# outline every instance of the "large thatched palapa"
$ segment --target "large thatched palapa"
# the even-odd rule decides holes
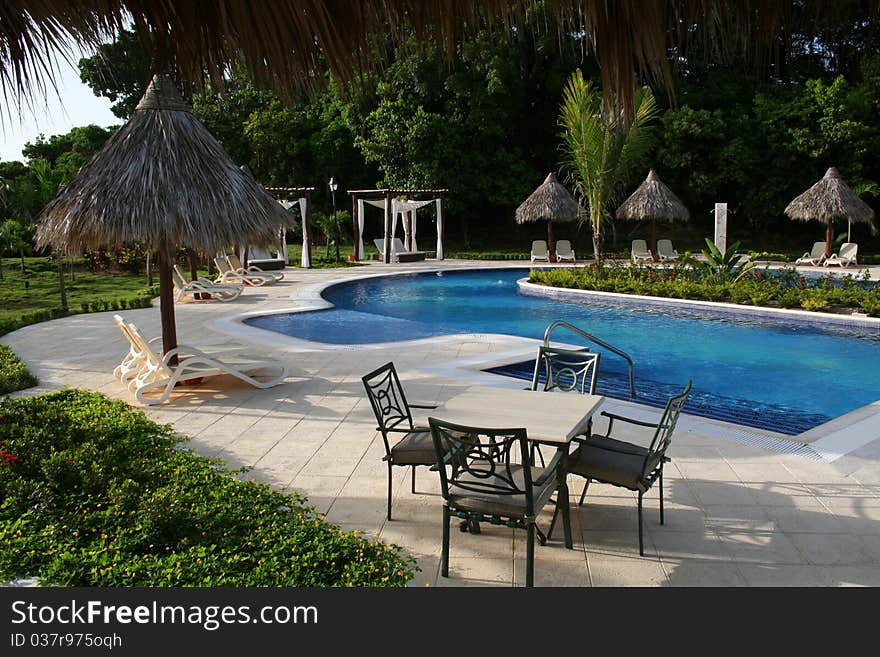
[[[830,257],[832,245],[832,228],[834,219],[844,219],[864,223],[871,223],[874,217],[874,212],[844,181],[835,167],[830,167],[819,181],[789,203],[784,212],[793,220],[809,221],[814,220],[826,223],[826,258]]]
[[[211,255],[235,244],[266,244],[280,225],[288,224],[292,216],[233,162],[207,129],[192,115],[170,77],[155,76],[131,118],[80,171],[40,215],[36,243],[67,252],[134,241],[143,243],[159,254],[163,335],[165,352],[176,346],[171,269],[173,254],[180,245]]]
[[[547,220],[548,244],[551,260],[555,261],[555,253],[553,231],[553,222],[567,222],[577,219],[582,210],[579,204],[563,185],[558,180],[555,173],[551,172],[540,186],[518,207],[515,213],[515,221],[519,224]]]
[[[230,62],[242,63],[255,79],[290,97],[291,90],[326,78],[315,73],[325,60],[338,80],[353,80],[366,66],[387,61],[385,48],[390,39],[400,44],[414,31],[422,43],[432,38],[451,59],[464,36],[490,25],[494,34],[517,38],[524,27],[533,31],[554,23],[560,32],[583,34],[584,47],[601,61],[602,86],[609,99],[621,95],[630,108],[637,68],[667,88],[673,87],[668,51],[684,52],[689,41],[694,39],[690,25],[699,24],[707,42],[748,44],[759,51],[778,47],[779,26],[784,25],[788,34],[795,33],[800,24],[813,24],[817,11],[795,11],[776,0],[755,0],[745,3],[722,0],[696,0],[653,2],[638,0],[556,0],[542,4],[548,19],[528,20],[535,3],[504,0],[455,1],[395,0],[362,0],[353,3],[334,0],[274,0],[255,4],[250,0],[204,0],[200,2],[145,2],[141,0],[4,0],[0,5],[0,83],[5,101],[37,96],[51,85],[53,57],[75,51],[74,44],[91,50],[123,29],[134,29],[149,58],[161,71],[173,66],[183,78],[201,84],[205,71],[221,87]],[[823,6],[824,18],[848,12]]]
[[[670,222],[679,220],[686,221],[690,218],[689,211],[675,194],[662,181],[652,168],[647,177],[629,198],[622,203],[615,213],[615,218],[622,220],[651,220],[651,247],[656,253],[656,221]]]

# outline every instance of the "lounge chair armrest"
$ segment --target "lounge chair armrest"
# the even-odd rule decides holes
[[[558,448],[554,456],[546,466],[542,475],[533,481],[533,485],[538,486],[542,485],[551,477],[556,477],[563,460],[566,456],[566,449],[562,448]]]
[[[392,427],[394,428],[387,428],[383,431],[390,433],[430,433],[430,428],[424,427],[402,428]],[[381,427],[377,427],[377,430],[382,430]]]
[[[432,404],[426,403],[408,403],[409,407],[411,408],[430,409],[434,409],[440,405],[436,403]]]

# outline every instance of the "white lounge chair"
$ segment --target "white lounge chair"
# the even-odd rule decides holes
[[[549,252],[546,240],[536,240],[532,242],[531,253],[531,262],[535,262],[537,260],[543,260],[549,262]]]
[[[267,388],[280,384],[287,376],[286,368],[278,363],[249,355],[238,350],[222,353],[223,360],[194,347],[181,345],[165,354],[160,359],[149,341],[145,340],[133,323],[122,321],[129,331],[123,331],[130,340],[134,349],[142,355],[142,363],[137,375],[130,380],[128,387],[138,401],[144,404],[157,404],[167,400],[177,384],[224,374],[229,374],[259,388]],[[180,360],[173,366],[171,361],[175,356]]]
[[[258,266],[254,265],[249,262],[249,266],[244,268],[240,259],[236,254],[226,255],[226,258],[232,270],[238,273],[256,276],[260,276],[264,278],[271,278],[276,282],[284,279],[284,273],[280,271],[269,270],[265,270]]]
[[[224,254],[214,258],[214,262],[218,269],[220,275],[213,281],[218,284],[239,283],[254,286],[260,286],[276,282],[276,278],[266,274],[250,274],[242,270],[234,270]]]
[[[671,240],[665,239],[657,240],[657,254],[660,261],[673,261],[678,260],[679,256],[678,252],[673,247]]]
[[[826,243],[822,241],[820,242],[814,242],[814,243],[810,252],[805,252],[804,255],[797,259],[795,265],[802,265],[819,266],[824,262],[825,258]]]
[[[838,253],[833,254],[822,264],[825,266],[837,265],[845,268],[851,264],[857,264],[857,260],[858,244],[848,242],[841,245]]]
[[[644,261],[653,262],[653,253],[649,250],[645,240],[633,240],[631,246],[631,259],[633,263],[637,263],[640,261]]]
[[[576,262],[576,257],[569,240],[557,240],[555,249],[557,261],[567,261]]]
[[[175,288],[175,300],[179,301],[188,295],[195,300],[206,300],[215,299],[222,302],[232,301],[240,296],[243,290],[243,286],[239,284],[217,284],[203,277],[191,282],[187,282],[179,267],[175,265],[172,272],[172,277]]]

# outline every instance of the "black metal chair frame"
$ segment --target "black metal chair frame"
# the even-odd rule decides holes
[[[656,429],[648,449],[622,441],[615,447],[596,444],[590,445],[591,438],[576,438],[575,441],[587,445],[592,448],[644,456],[641,474],[635,488],[613,481],[588,476],[577,506],[582,506],[591,480],[629,489],[638,492],[639,554],[644,557],[643,522],[643,495],[653,486],[654,482],[658,481],[660,523],[664,525],[663,468],[665,463],[671,460],[666,454],[681,411],[691,390],[692,382],[689,381],[682,393],[672,397],[667,402],[660,420],[656,424],[607,412],[600,413],[609,419],[608,429],[602,438],[610,439],[614,422],[619,421],[643,427]],[[576,449],[569,459],[576,461],[578,452]]]
[[[534,586],[534,541],[537,536],[541,545],[547,540],[537,527],[536,518],[541,509],[535,508],[534,487],[544,486],[552,476],[558,487],[557,511],[562,511],[567,547],[571,547],[570,515],[568,505],[568,489],[562,468],[566,450],[560,449],[540,476],[534,480],[529,456],[530,442],[525,428],[502,429],[459,425],[428,417],[438,461],[442,495],[444,500],[441,575],[449,577],[450,518],[455,515],[469,524],[486,523],[527,530],[526,565],[526,587]],[[525,502],[524,512],[520,514],[476,510],[480,503],[467,497],[469,493],[479,496],[498,496],[499,500],[512,496],[523,495]],[[522,474],[521,484],[517,482],[514,471],[521,469]]]
[[[416,466],[421,465],[432,467],[436,465],[436,460],[432,457],[419,464],[403,463],[394,463],[393,449],[400,441],[390,444],[395,434],[400,434],[401,440],[409,433],[430,433],[430,428],[414,426],[411,408],[434,409],[437,405],[408,403],[395,368],[393,362],[388,363],[363,376],[362,381],[377,422],[377,429],[381,434],[385,450],[385,460],[387,464],[387,519],[392,521],[392,470],[395,465],[412,466],[411,491],[416,494]]]
[[[543,391],[577,391],[583,394],[595,394],[601,353],[584,350],[572,350],[541,345],[537,354],[531,387],[532,391],[538,391],[540,384],[540,374],[542,367],[546,374]],[[536,452],[543,466],[544,458],[537,444],[533,444],[531,458],[533,463]],[[587,425],[587,436],[591,432],[592,418]]]

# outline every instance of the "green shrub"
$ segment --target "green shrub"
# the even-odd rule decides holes
[[[69,389],[29,399],[5,399],[0,408],[0,581],[27,576],[37,576],[41,582],[65,586],[283,586],[312,587],[347,586],[404,586],[414,573],[416,563],[398,548],[345,531],[322,521],[300,496],[278,492],[263,484],[241,480],[219,463],[182,450],[170,427],[153,423],[140,411],[96,393]]]
[[[827,299],[810,297],[801,298],[801,307],[806,310],[811,311],[821,311],[827,309],[828,305],[829,305]]]
[[[7,345],[0,344],[0,394],[6,394],[31,387],[37,384],[37,380],[28,370],[24,364]]]

